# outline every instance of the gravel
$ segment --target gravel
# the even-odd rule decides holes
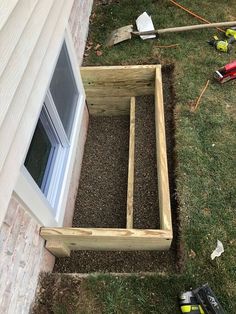
[[[134,192],[134,228],[153,229],[158,229],[159,227],[158,191],[157,186],[156,152],[155,127],[154,113],[155,114],[154,96],[144,96],[142,97],[136,97],[136,116],[135,139],[135,169]]]
[[[126,210],[127,188],[128,166],[129,140],[129,116],[98,117],[92,116],[90,120],[87,142],[86,142],[79,188],[76,200],[74,217],[73,222],[73,227],[86,227],[125,228],[126,224]]]

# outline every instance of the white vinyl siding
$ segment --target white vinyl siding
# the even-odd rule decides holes
[[[13,10],[16,5],[18,1],[19,0],[2,0],[0,3],[0,31],[1,29],[7,20],[8,20],[9,16]]]
[[[7,0],[0,3],[0,50],[1,54],[0,67],[0,185],[1,189],[0,194],[0,224],[5,214],[9,201],[23,162],[37,122],[45,96],[60,50],[64,37],[65,30],[73,2],[73,0],[25,0],[11,1]]]

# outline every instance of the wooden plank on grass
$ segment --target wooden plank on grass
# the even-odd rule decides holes
[[[127,221],[126,226],[129,230],[133,228],[133,202],[134,182],[134,162],[135,142],[135,97],[132,97],[130,101],[130,127],[129,148],[129,154],[128,173],[128,177],[127,198]]]
[[[167,161],[166,144],[165,125],[164,114],[163,95],[162,84],[161,69],[157,67],[156,71],[155,88],[155,115],[156,137],[156,148],[157,164],[158,186],[159,201],[160,221],[160,225],[161,229],[168,230],[172,230],[171,212],[169,187],[168,172]]]
[[[42,227],[40,233],[40,234],[46,241],[59,241],[71,250],[109,250],[113,251],[148,250],[167,250],[170,246],[172,238],[172,232],[167,230],[156,230],[148,229],[150,230],[134,229],[117,229],[95,228],[46,228]]]
[[[136,65],[134,66],[116,66],[84,67],[81,68],[81,74],[85,90],[87,97],[105,97],[108,95],[112,97],[129,97],[154,94],[155,84],[155,71],[156,67],[160,68],[160,65]]]

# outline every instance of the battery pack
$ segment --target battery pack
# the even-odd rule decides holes
[[[218,300],[214,293],[211,289],[207,283],[201,287],[194,290],[193,289],[193,293],[196,298],[198,302],[202,307],[205,313],[208,314],[226,314]]]

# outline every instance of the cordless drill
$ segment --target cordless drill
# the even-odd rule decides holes
[[[196,289],[184,292],[179,297],[179,302],[180,308],[182,313],[199,314],[226,314],[214,293],[211,289],[207,283],[202,286]]]
[[[213,38],[209,41],[207,42],[211,45],[217,50],[221,52],[225,52],[229,53],[230,52],[232,48],[232,44],[236,39],[234,36],[232,36],[228,39],[224,40],[219,39],[217,36],[213,36]]]
[[[209,41],[207,42],[211,45],[216,48],[216,50],[220,51],[221,52],[225,52],[229,53],[231,51],[232,47],[232,43],[236,41],[236,27],[230,27],[232,28],[228,28],[225,32],[226,37],[228,37],[228,39],[222,40],[217,37],[218,36],[213,36],[213,38]]]
[[[199,314],[204,314],[204,312],[201,306],[197,301],[197,300],[192,291],[186,291],[188,292],[183,292],[179,297],[179,302],[180,308],[182,313]]]
[[[232,27],[228,29],[227,29],[225,33],[228,38],[232,38],[233,37],[236,41],[236,27]]]

